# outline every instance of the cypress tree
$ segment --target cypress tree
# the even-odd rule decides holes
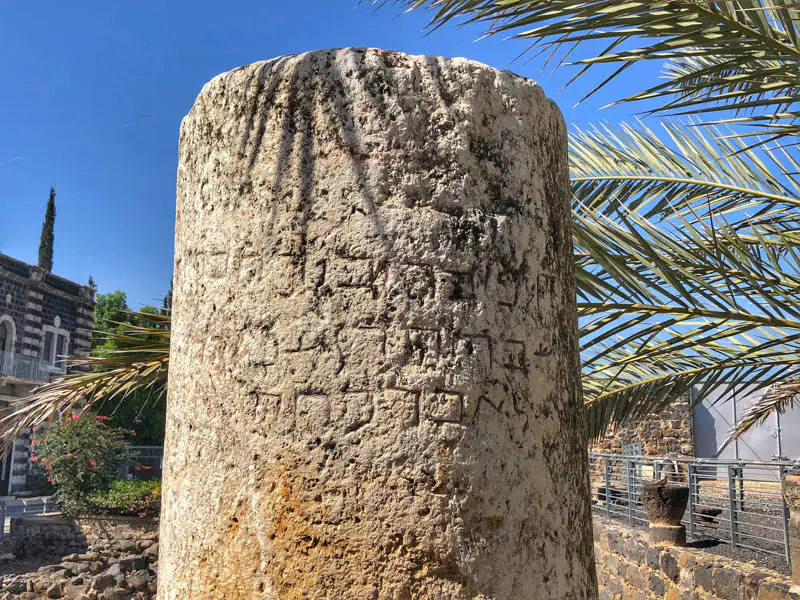
[[[173,283],[174,279],[171,279],[169,291],[163,299],[161,314],[170,314],[172,307],[173,287]]]
[[[54,244],[55,201],[55,189],[51,187],[49,200],[47,206],[45,218],[42,229],[39,251],[38,265],[49,272],[52,271],[53,264]]]

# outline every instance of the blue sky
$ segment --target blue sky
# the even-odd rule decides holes
[[[598,112],[598,107],[623,95],[627,85],[642,77],[643,69],[629,74],[586,103],[572,108],[596,76],[561,91],[573,71],[541,72],[541,61],[523,59],[513,62],[525,44],[497,39],[475,42],[479,29],[447,26],[427,36],[425,12],[397,16],[397,9],[356,6],[356,0],[297,0],[293,2],[228,0],[224,2],[171,0],[128,2],[44,0],[0,3],[0,70],[4,78],[0,99],[0,252],[35,264],[40,232],[50,185],[57,188],[54,273],[84,283],[91,274],[102,292],[125,290],[132,307],[159,302],[168,287],[172,271],[173,237],[178,128],[203,84],[217,74],[264,58],[322,48],[350,46],[372,46],[408,52],[466,57],[537,79],[561,107],[568,123],[582,125],[592,122],[629,120],[636,108],[630,105]]]

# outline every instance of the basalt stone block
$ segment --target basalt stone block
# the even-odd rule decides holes
[[[686,528],[682,525],[676,525],[655,524],[651,523],[649,527],[649,539],[651,544],[665,546],[685,546],[686,542]]]
[[[669,484],[664,480],[645,482],[642,486],[640,497],[650,522],[660,524],[676,525],[680,523],[687,506],[689,497],[689,487]]]

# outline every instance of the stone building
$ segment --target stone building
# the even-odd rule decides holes
[[[688,396],[674,402],[661,412],[618,428],[610,432],[601,440],[594,445],[593,450],[599,452],[622,454],[624,448],[636,454],[651,456],[679,456],[690,457],[695,456],[693,422],[689,398]]]
[[[66,355],[88,355],[91,348],[94,302],[92,289],[57,276],[43,269],[0,254],[0,409],[26,396],[36,387],[52,378],[66,373],[62,359]],[[0,496],[24,489],[29,457],[29,436],[25,435],[14,443],[13,449],[0,464]]]

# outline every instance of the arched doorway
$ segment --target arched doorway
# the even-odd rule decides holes
[[[16,334],[14,322],[9,316],[5,315],[0,317],[0,352],[7,353],[13,353]]]

